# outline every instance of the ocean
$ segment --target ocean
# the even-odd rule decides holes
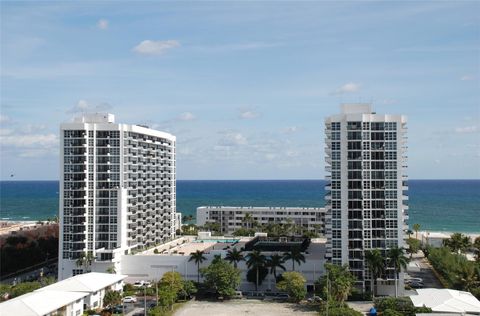
[[[177,184],[177,209],[185,215],[194,215],[198,206],[214,205],[233,206],[285,206],[320,207],[324,205],[324,187],[326,182],[322,180],[215,180],[206,181],[179,180]],[[480,233],[480,180],[409,180],[409,224],[419,223],[422,230],[456,232]],[[58,211],[58,181],[0,181],[0,220],[43,220],[54,217]]]

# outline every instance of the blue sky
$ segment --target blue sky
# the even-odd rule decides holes
[[[1,2],[1,100],[0,158],[2,179],[44,179],[58,179],[58,125],[84,110],[113,112],[119,122],[147,124],[155,128],[168,131],[177,136],[177,174],[179,179],[322,179],[324,175],[324,117],[338,112],[340,102],[371,102],[378,113],[406,114],[409,119],[409,175],[411,179],[480,178],[480,1],[370,2],[95,2]]]

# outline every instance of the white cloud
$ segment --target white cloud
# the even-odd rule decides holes
[[[10,122],[10,118],[6,115],[0,114],[0,123],[4,124]]]
[[[226,146],[230,147],[244,145],[248,144],[247,138],[243,135],[241,133],[233,132],[227,132],[219,141],[219,145],[222,146]]]
[[[289,134],[294,133],[298,131],[298,127],[296,126],[290,126],[284,129],[284,133],[285,133]]]
[[[241,111],[240,115],[239,113],[239,118],[244,119],[254,119],[258,117],[259,117],[259,113],[255,112],[251,110],[244,110],[246,111]]]
[[[19,148],[30,148],[41,147],[52,148],[58,146],[58,139],[56,135],[52,133],[48,134],[27,134],[23,135],[19,134],[13,134],[11,133],[4,136],[0,136],[0,144],[2,145],[14,147]]]
[[[170,49],[181,46],[179,42],[175,40],[157,41],[147,40],[145,40],[133,48],[133,51],[140,54],[151,55],[161,55],[163,54]]]
[[[109,21],[105,19],[99,19],[97,23],[97,27],[102,30],[104,30],[108,29],[109,25]]]
[[[178,120],[183,121],[191,121],[195,119],[196,118],[194,114],[190,112],[183,112],[185,113],[181,113],[178,117]]]
[[[467,126],[465,127],[459,127],[455,128],[455,132],[460,133],[473,133],[478,131],[478,127],[476,126]]]
[[[459,79],[462,81],[470,81],[475,79],[475,77],[471,75],[464,75]]]
[[[360,89],[360,84],[352,82],[350,82],[343,85],[333,92],[332,94],[334,94],[339,95],[337,94],[351,93],[358,92]]]
[[[93,105],[89,103],[85,100],[79,100],[77,104],[67,111],[67,113],[71,113],[92,112],[96,112],[107,111],[111,109],[113,107],[109,104],[104,102],[96,105]]]

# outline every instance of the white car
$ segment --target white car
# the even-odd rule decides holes
[[[137,301],[136,297],[131,296],[127,296],[123,298],[123,303],[136,303]]]
[[[143,281],[137,281],[132,285],[135,287],[139,288],[144,286],[145,282]]]

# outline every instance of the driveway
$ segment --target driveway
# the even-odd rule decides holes
[[[435,275],[429,262],[424,256],[422,251],[419,251],[417,254],[413,255],[412,260],[415,263],[420,267],[420,271],[407,271],[410,276],[412,277],[423,278],[424,288],[443,288],[443,287]]]

